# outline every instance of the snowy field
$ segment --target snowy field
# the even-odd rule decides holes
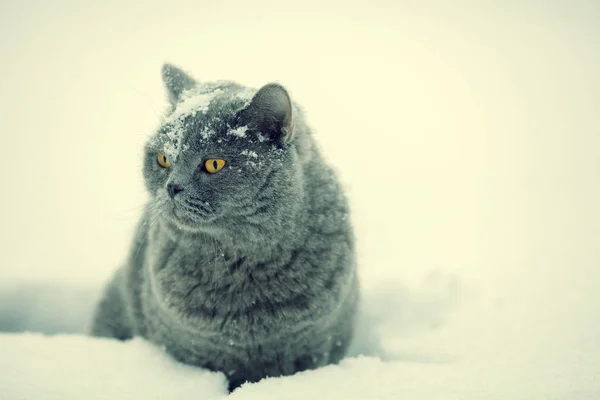
[[[420,399],[600,399],[600,155],[600,5],[596,2],[463,2],[409,3],[392,1],[275,3],[263,1],[128,2],[12,1],[0,3],[0,77],[0,148],[2,152],[0,217],[0,399],[218,399],[227,397],[224,375],[178,364],[157,348],[139,339],[124,343],[84,336],[99,290],[126,255],[136,221],[146,200],[141,177],[141,147],[167,105],[159,75],[163,61],[182,66],[200,80],[231,79],[256,88],[274,80],[282,83],[305,110],[325,155],[337,168],[350,197],[357,236],[363,296],[359,328],[351,353],[340,365],[245,385],[229,396],[234,399]]]

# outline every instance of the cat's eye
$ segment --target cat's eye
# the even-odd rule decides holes
[[[226,161],[222,159],[209,159],[205,161],[204,166],[207,172],[213,174],[218,172],[221,171],[226,164]]]
[[[157,158],[157,162],[161,168],[168,168],[171,166],[170,162],[167,157],[163,154],[162,153],[158,153]]]

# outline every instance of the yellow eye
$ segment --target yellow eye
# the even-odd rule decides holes
[[[226,164],[226,161],[221,159],[210,159],[206,160],[204,165],[207,172],[208,172],[212,174],[216,173],[223,169],[223,168]]]
[[[157,157],[157,161],[160,167],[165,168],[169,168],[171,164],[167,157],[161,153],[158,153]]]

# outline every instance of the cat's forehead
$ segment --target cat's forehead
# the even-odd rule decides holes
[[[164,123],[168,124],[189,116],[194,116],[199,113],[202,114],[217,114],[226,111],[234,111],[245,107],[250,103],[252,96],[256,93],[255,89],[243,87],[232,82],[223,81],[200,84],[193,88],[182,93],[180,101],[176,105],[170,114],[165,118]]]
[[[175,161],[182,152],[187,150],[191,144],[216,140],[219,135],[219,142],[230,136],[240,138],[246,137],[247,127],[235,126],[235,116],[238,111],[248,106],[256,90],[244,87],[231,82],[210,82],[198,86],[185,92],[182,96],[180,101],[164,119],[159,130],[152,141],[166,156]]]

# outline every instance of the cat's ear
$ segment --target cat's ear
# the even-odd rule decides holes
[[[196,85],[196,81],[182,70],[174,65],[166,63],[162,68],[162,75],[163,81],[167,90],[169,99],[172,105],[174,105],[178,102],[183,91],[193,88]]]
[[[292,141],[294,130],[293,109],[291,99],[287,91],[280,84],[271,83],[262,87],[254,96],[247,110],[250,118],[256,128],[261,132],[268,135],[273,139],[282,144]]]

